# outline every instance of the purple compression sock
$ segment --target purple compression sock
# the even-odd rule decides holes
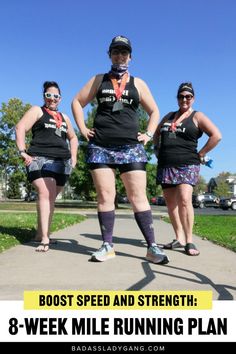
[[[148,211],[139,212],[135,212],[134,215],[137,223],[147,243],[148,247],[152,246],[150,245],[154,243],[155,243],[154,229],[153,224],[153,220],[151,210],[146,210]]]
[[[115,219],[115,211],[113,210],[114,211],[102,212],[98,212],[98,218],[100,226],[103,242],[107,242],[112,245],[112,240],[114,223]]]

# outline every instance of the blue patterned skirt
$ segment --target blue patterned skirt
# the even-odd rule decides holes
[[[193,186],[197,184],[199,179],[200,165],[185,165],[187,166],[178,167],[174,167],[158,168],[157,175],[157,184],[174,185],[185,184],[189,184]]]
[[[142,144],[130,145],[113,146],[107,147],[101,147],[91,143],[88,146],[86,161],[87,163],[116,164],[127,164],[135,162],[147,162],[147,155],[143,145]]]

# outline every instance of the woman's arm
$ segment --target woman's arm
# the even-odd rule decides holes
[[[160,115],[158,107],[146,83],[142,80],[138,78],[134,78],[134,83],[139,93],[140,104],[141,104],[143,108],[147,113],[149,117],[146,134],[143,134],[139,133],[138,140],[143,142],[145,146],[147,142],[151,140],[157,128],[158,123],[160,118]]]
[[[40,107],[38,106],[33,106],[28,110],[17,124],[15,128],[16,138],[16,144],[20,153],[21,156],[24,160],[27,166],[31,161],[33,159],[25,152],[26,148],[25,139],[26,133],[31,130],[32,126],[36,123],[37,119],[38,121],[42,115],[42,111]]]
[[[144,134],[139,133],[138,140],[144,142],[144,146],[153,136],[157,128],[158,123],[160,116],[158,107],[152,95],[150,90],[147,85],[144,81],[138,78],[135,78],[134,81],[136,87],[139,93],[140,101],[140,103],[144,109],[147,113],[149,117],[147,129],[147,132]]]
[[[201,112],[197,112],[194,118],[196,119],[198,127],[205,133],[207,134],[209,138],[208,139],[206,143],[199,151],[199,157],[203,157],[217,145],[222,138],[221,132],[219,130],[208,117]]]
[[[103,77],[103,75],[97,75],[90,79],[86,85],[77,93],[72,102],[72,110],[75,121],[82,135],[88,140],[95,135],[93,129],[88,129],[86,126],[84,118],[83,108],[95,98],[98,88],[99,87]]]
[[[69,117],[63,114],[64,117],[66,121],[68,129],[67,132],[67,137],[69,141],[71,154],[72,165],[73,169],[76,165],[77,161],[78,141],[78,140],[73,127],[69,118]]]

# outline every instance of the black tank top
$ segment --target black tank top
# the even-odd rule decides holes
[[[106,147],[129,144],[138,144],[137,135],[139,128],[139,121],[137,112],[139,105],[139,95],[134,83],[134,78],[131,76],[129,81],[126,85],[122,95],[121,100],[123,103],[123,110],[112,112],[113,105],[116,100],[116,98],[112,83],[108,74],[105,74],[96,96],[98,102],[98,106],[94,122],[95,136],[91,141],[97,145]]]
[[[174,136],[171,132],[171,123],[175,116],[176,112],[173,113],[168,120],[164,122],[160,130],[161,134],[161,144],[158,159],[158,167],[180,167],[186,165],[199,164],[200,162],[197,150],[198,139],[202,136],[203,132],[194,124],[193,117],[196,112],[197,111],[193,111],[189,117],[177,125],[177,129]]]
[[[62,117],[62,124],[60,128],[61,136],[55,135],[56,127],[56,123],[52,116],[42,107],[43,114],[37,122],[33,125],[32,130],[32,140],[29,148],[27,152],[32,156],[42,156],[54,158],[58,158],[69,159],[71,156],[67,141],[67,132],[68,128],[65,120],[62,114],[60,113]]]

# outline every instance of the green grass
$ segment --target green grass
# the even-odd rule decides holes
[[[58,200],[55,204],[55,212],[67,212],[79,210],[84,209],[97,209],[97,202],[91,201],[85,201],[69,200],[63,201],[65,200]],[[2,210],[6,211],[10,210],[15,211],[30,211],[35,212],[36,208],[36,202],[13,201],[12,201],[3,201],[5,202],[0,202],[0,211]],[[119,209],[130,209],[130,204],[119,204]]]
[[[58,212],[62,212],[77,209],[84,209],[84,208],[88,209],[92,208],[96,208],[96,202],[88,202],[68,201],[57,201],[55,204],[55,211]],[[13,201],[12,201],[5,201],[0,203],[0,210],[4,210],[4,211],[8,210],[23,211],[35,211],[36,209],[36,202]]]
[[[35,203],[19,202],[1,202],[0,205],[0,210],[4,210],[5,211],[9,210],[22,211],[34,211],[34,213],[36,209],[36,205]]]
[[[30,241],[35,236],[36,232],[36,227],[37,219],[36,213],[16,213],[12,212],[10,213],[6,213],[0,212],[0,252],[1,252],[14,246],[20,244]],[[66,227],[85,220],[86,217],[76,214],[71,214],[55,213],[53,219],[51,228],[51,232],[66,228]]]
[[[195,215],[193,232],[194,234],[207,239],[217,244],[227,248],[235,252],[236,252],[236,216],[226,215],[227,216],[221,215],[217,216],[199,215]],[[170,222],[168,217],[163,220]]]

